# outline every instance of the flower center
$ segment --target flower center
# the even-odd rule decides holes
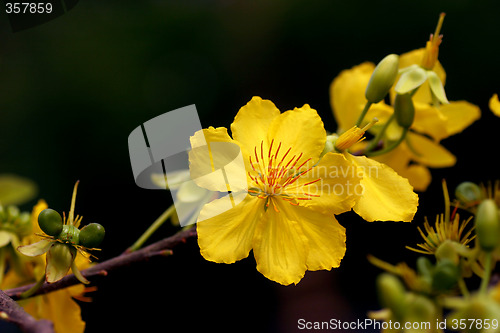
[[[271,204],[275,211],[279,212],[276,200],[281,199],[295,206],[299,205],[299,200],[310,200],[314,197],[319,197],[319,194],[308,193],[307,186],[322,180],[319,178],[302,184],[298,179],[308,177],[308,174],[315,166],[307,167],[312,158],[307,159],[298,165],[303,156],[303,152],[297,155],[289,156],[291,147],[283,153],[284,150],[281,141],[273,152],[274,140],[273,138],[267,152],[264,151],[264,143],[262,140],[259,148],[254,146],[254,154],[249,156],[249,159],[252,170],[248,174],[255,186],[248,189],[249,194],[265,200],[265,211]]]

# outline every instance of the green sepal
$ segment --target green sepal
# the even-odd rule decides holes
[[[443,104],[449,104],[443,85],[437,74],[433,71],[427,71],[427,76],[432,94]]]
[[[28,245],[18,247],[17,250],[24,255],[32,257],[38,256],[43,254],[47,252],[54,243],[53,241],[49,240],[41,240],[41,241]]]
[[[48,283],[52,283],[58,281],[66,275],[70,268],[76,256],[77,251],[75,247],[68,245],[60,243],[54,243],[50,248],[47,254],[46,265],[46,279]]]
[[[74,259],[72,265],[71,263],[71,268],[73,273],[78,280],[82,283],[85,284],[89,284],[90,282],[82,275],[80,270],[78,268]]]
[[[14,235],[11,232],[3,230],[0,230],[0,248],[5,246],[9,244],[11,241]]]
[[[403,71],[395,87],[395,91],[399,94],[405,94],[410,92],[422,85],[427,79],[427,71],[418,66],[410,66],[407,70]]]

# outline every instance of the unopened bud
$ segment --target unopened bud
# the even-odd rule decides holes
[[[325,146],[320,156],[320,158],[322,157],[329,152],[335,152],[335,143],[338,138],[338,135],[334,134],[333,135],[329,135],[326,137]]]
[[[372,103],[377,103],[383,100],[387,94],[394,83],[398,74],[399,62],[399,56],[395,54],[390,54],[384,58],[379,62],[374,70],[368,84],[365,92],[365,96],[368,101]]]
[[[476,184],[471,182],[463,182],[456,187],[455,194],[456,198],[463,204],[467,207],[478,203],[482,199],[482,195],[480,187]]]
[[[388,273],[383,273],[378,276],[377,281],[377,285],[378,295],[381,303],[383,307],[390,309],[397,318],[402,318],[404,314],[406,308],[405,299],[406,291],[400,279],[393,275]]]
[[[397,94],[395,99],[394,106],[394,111],[396,120],[399,125],[404,128],[408,129],[412,124],[414,120],[415,111],[413,102],[412,97],[410,93],[404,94]]]
[[[485,199],[479,204],[476,215],[475,220],[477,239],[481,248],[485,251],[489,252],[495,249],[499,242],[500,228],[500,224],[497,205],[493,199]]]
[[[435,268],[433,273],[432,286],[434,290],[441,291],[445,291],[449,290],[454,287],[457,283],[461,275],[459,268],[457,265],[450,260],[444,259],[438,261]]]

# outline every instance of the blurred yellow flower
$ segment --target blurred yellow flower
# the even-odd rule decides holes
[[[489,107],[490,109],[495,115],[500,117],[500,102],[497,94],[494,94],[491,98],[489,102]]]
[[[425,191],[431,180],[431,176],[428,168],[440,168],[453,166],[456,162],[456,157],[439,143],[443,139],[462,131],[480,117],[480,111],[478,107],[465,101],[454,101],[437,107],[432,104],[433,99],[428,82],[424,82],[413,96],[413,100],[415,108],[415,118],[406,139],[396,148],[390,152],[373,158],[388,165],[400,175],[408,179],[416,190]],[[366,102],[364,91],[372,73],[375,67],[373,63],[366,62],[347,70],[342,71],[333,81],[330,87],[330,99],[333,112],[341,133],[354,125]],[[365,119],[379,118],[379,122],[369,130],[376,134],[394,112],[392,106],[382,101],[372,105]],[[401,55],[399,59],[399,68],[406,68],[412,65],[420,64],[424,55],[424,49],[419,49]],[[386,135],[389,140],[395,140],[400,137],[402,129],[394,122],[389,125]],[[445,73],[440,63],[436,60],[433,70],[442,82],[445,82]],[[391,101],[394,101],[395,92],[391,91]]]
[[[350,210],[356,202],[360,178],[353,165],[342,154],[328,153],[320,157],[325,146],[326,136],[323,123],[315,110],[308,105],[281,113],[271,101],[255,97],[249,103],[240,109],[231,126],[233,139],[228,134],[226,128],[208,128],[196,133],[191,139],[192,148],[207,145],[211,150],[210,157],[197,156],[193,149],[190,153],[191,176],[198,185],[214,191],[225,191],[227,184],[217,185],[211,178],[196,177],[206,165],[214,165],[214,160],[219,158],[214,152],[215,143],[231,143],[239,146],[244,162],[243,179],[239,179],[238,170],[227,170],[227,179],[232,179],[231,194],[211,202],[203,207],[197,222],[198,241],[203,257],[208,260],[221,263],[231,263],[244,258],[253,250],[259,272],[268,278],[284,285],[299,282],[307,270],[328,270],[339,265],[345,253],[345,229],[337,221],[334,215]]]

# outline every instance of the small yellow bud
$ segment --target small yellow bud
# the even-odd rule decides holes
[[[477,240],[481,248],[485,251],[489,252],[495,249],[499,242],[500,228],[500,224],[497,205],[493,199],[486,199],[481,202],[478,207],[477,212],[475,219],[476,230]]]
[[[387,94],[394,83],[398,74],[399,62],[399,56],[395,54],[390,54],[381,60],[377,65],[369,81],[365,92],[365,96],[368,101],[372,103],[377,103],[383,100]]]
[[[364,138],[363,136],[365,132],[375,124],[379,119],[375,118],[364,127],[362,128],[355,126],[351,128],[338,137],[335,143],[335,149],[341,152],[351,147],[355,144],[363,140]]]

